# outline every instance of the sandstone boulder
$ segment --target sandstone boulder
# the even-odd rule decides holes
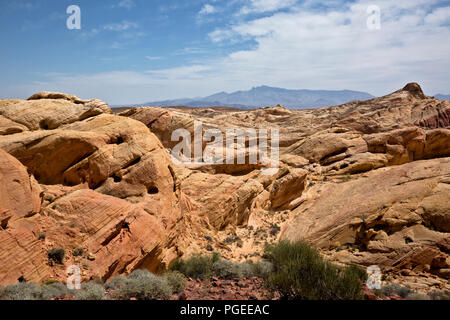
[[[96,99],[85,101],[81,100],[74,96],[70,96],[62,94],[46,92],[34,95],[26,101],[22,100],[6,100],[0,101],[0,115],[12,121],[22,125],[31,130],[49,130],[58,128],[62,125],[86,119],[104,113],[111,113],[111,110],[107,104],[101,101]]]

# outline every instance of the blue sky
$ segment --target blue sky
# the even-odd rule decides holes
[[[366,91],[376,95],[382,95],[398,89],[408,82],[415,81],[422,85],[427,94],[450,93],[450,1],[420,0],[381,1],[307,0],[107,0],[102,1],[82,0],[0,0],[0,40],[3,45],[0,51],[0,98],[25,98],[39,91],[57,91],[76,94],[82,98],[100,98],[111,104],[141,103],[147,101],[209,95],[221,91],[247,90],[255,86],[266,85],[297,89],[346,89]],[[81,10],[81,30],[68,30],[66,8],[71,5],[78,5]],[[381,30],[367,29],[367,7],[375,4],[381,9]]]

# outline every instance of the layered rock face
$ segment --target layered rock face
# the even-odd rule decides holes
[[[142,123],[128,118],[112,115],[109,106],[98,100],[83,101],[74,96],[45,92],[32,96],[28,101],[10,100],[0,101],[0,114],[6,119],[4,133],[0,138],[0,173],[2,180],[0,203],[0,250],[2,257],[0,264],[0,284],[14,283],[19,279],[36,282],[66,278],[65,268],[50,261],[47,256],[47,251],[54,248],[62,248],[66,251],[65,266],[73,264],[83,269],[84,280],[95,277],[104,279],[142,267],[157,271],[179,255],[170,249],[174,246],[166,244],[177,238],[169,232],[182,218],[179,202],[179,192],[171,161],[158,138]],[[17,122],[25,127],[18,131]],[[73,253],[80,250],[85,253],[81,255]]]
[[[108,106],[99,100],[81,100],[75,96],[48,92],[37,94],[26,100],[0,100],[0,176],[5,183],[0,186],[0,285],[23,280],[41,282],[53,279],[64,280],[66,266],[80,265],[84,280],[97,277],[104,280],[142,268],[158,272],[179,256],[215,251],[228,259],[239,261],[259,258],[266,244],[282,239],[310,241],[329,259],[344,264],[379,265],[388,277],[397,277],[415,289],[449,288],[450,190],[450,135],[449,118],[450,102],[427,97],[418,84],[412,83],[388,96],[321,109],[294,111],[279,106],[242,112],[228,108],[133,108],[114,116]],[[193,136],[195,121],[202,121],[203,130],[216,129],[224,133],[229,129],[280,129],[280,163],[278,169],[266,171],[263,164],[185,164],[171,159],[170,152],[179,142],[172,140],[172,132],[184,128]],[[48,260],[47,251],[53,248],[65,248],[64,266]],[[238,150],[249,160],[249,150]]]

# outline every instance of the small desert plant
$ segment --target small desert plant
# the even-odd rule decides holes
[[[273,272],[269,273],[265,279],[266,285],[272,292],[278,292],[285,299],[331,300],[347,300],[362,299],[361,293],[363,284],[367,276],[363,270],[355,266],[345,267],[341,268],[323,259],[316,250],[304,242],[291,243],[287,241],[282,241],[277,244],[272,246],[267,246],[265,255],[269,261],[273,264]]]
[[[117,298],[124,299],[129,299],[134,298],[138,300],[149,300],[168,299],[172,294],[172,289],[167,279],[163,277],[159,277],[145,270],[136,270],[126,280],[112,295]]]
[[[165,273],[163,277],[165,278],[171,287],[173,292],[177,294],[180,294],[185,289],[187,284],[187,280],[185,276],[181,273],[176,271],[170,271]]]
[[[255,276],[254,269],[252,264],[248,262],[244,262],[239,264],[240,272],[241,276],[245,278],[249,278]]]
[[[431,292],[427,295],[433,300],[450,300],[450,291],[447,290],[443,291],[438,291],[436,290]]]
[[[51,249],[48,253],[48,258],[53,261],[59,264],[62,264],[65,256],[65,250],[61,248],[53,248],[55,249]]]
[[[219,278],[226,279],[239,279],[243,277],[242,271],[239,264],[234,263],[226,260],[221,259],[212,264],[212,274],[217,277]]]
[[[186,260],[178,259],[171,265],[169,269],[175,271],[179,271],[187,277],[198,279],[202,279],[203,280],[211,277],[211,272],[212,266],[214,262],[214,257],[206,256],[196,255]]]
[[[46,234],[44,233],[39,233],[38,238],[38,240],[45,240],[46,238]]]
[[[406,298],[408,300],[431,300],[431,298],[429,296],[425,295],[415,292],[414,293],[410,293]]]
[[[269,230],[269,232],[271,236],[275,236],[279,233],[281,229],[278,225],[274,224],[272,224]]]
[[[82,256],[84,252],[85,251],[81,248],[76,248],[73,252],[73,256],[75,257]]]
[[[42,293],[42,298],[46,300],[54,298],[67,296],[71,294],[71,292],[67,287],[66,285],[56,282],[52,282],[54,283],[49,283],[45,284],[41,287]]]
[[[102,300],[104,297],[104,289],[102,285],[95,283],[90,282],[81,285],[81,289],[76,291],[75,295],[75,299],[78,300]]]
[[[252,263],[250,264],[252,268],[253,274],[256,276],[264,278],[272,271],[273,267],[272,263],[268,262],[270,261],[263,260],[257,263]]]
[[[382,287],[381,290],[384,295],[388,297],[394,295],[392,294],[396,294],[402,298],[406,298],[411,292],[411,288],[407,286],[402,286],[398,284],[394,283],[390,284]]]
[[[117,276],[110,281],[105,284],[105,289],[110,290],[115,290],[119,289],[126,284],[127,278],[126,278],[122,276]]]

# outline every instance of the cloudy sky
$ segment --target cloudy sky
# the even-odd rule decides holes
[[[408,82],[419,82],[427,94],[450,93],[450,1],[424,0],[324,0],[106,0],[102,1],[82,0],[0,0],[0,71],[0,98],[25,98],[39,91],[57,91],[76,94],[82,98],[99,98],[115,105],[187,97],[205,96],[222,91],[246,90],[262,85],[296,89],[360,90],[376,95],[383,95],[401,88]],[[78,5],[81,10],[81,30],[69,30],[65,23],[70,16],[66,11],[70,5]],[[367,23],[373,13],[367,9],[375,4],[381,11],[381,29],[368,28]]]

